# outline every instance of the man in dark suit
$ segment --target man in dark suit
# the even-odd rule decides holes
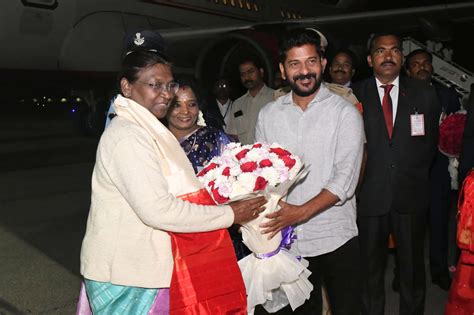
[[[394,235],[400,267],[400,314],[423,314],[425,297],[425,276],[423,254],[426,213],[429,202],[429,170],[436,152],[438,137],[438,129],[439,107],[434,89],[425,83],[400,76],[403,57],[400,38],[392,34],[376,34],[371,41],[367,59],[369,66],[373,68],[374,76],[366,80],[353,84],[353,90],[363,105],[364,125],[367,141],[367,161],[364,178],[360,188],[358,210],[358,221],[364,281],[362,308],[364,314],[384,314],[384,272],[388,250],[387,245],[390,232]]]
[[[448,170],[449,160],[447,156],[443,154],[438,150],[430,174],[431,179],[430,206],[429,211],[430,267],[431,281],[446,291],[450,286],[450,277],[448,267],[448,223],[451,217],[454,221],[454,215],[450,215],[450,211],[452,207],[454,199],[456,199],[456,191],[451,189],[451,178]],[[406,57],[405,66],[408,76],[415,79],[420,80],[432,85],[435,89],[441,107],[442,115],[449,115],[456,112],[460,109],[460,104],[458,96],[454,88],[447,88],[436,82],[432,81],[432,76],[434,71],[432,63],[432,54],[423,49],[418,49],[409,53]],[[454,244],[449,244],[453,247],[457,246]]]

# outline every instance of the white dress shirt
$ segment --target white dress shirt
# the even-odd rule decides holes
[[[218,100],[216,98],[216,102],[218,106],[220,112],[223,118],[225,124],[224,128],[224,132],[229,123],[229,118],[231,117],[232,105],[233,104],[231,99],[229,99],[223,104]]]

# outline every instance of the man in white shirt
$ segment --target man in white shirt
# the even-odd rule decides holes
[[[266,216],[272,220],[262,225],[263,232],[273,236],[287,226],[295,226],[296,240],[292,245],[291,250],[307,259],[312,273],[309,279],[314,286],[309,301],[295,311],[296,314],[321,314],[322,307],[321,294],[321,285],[324,281],[333,313],[351,315],[360,313],[360,254],[356,221],[356,204],[354,195],[362,159],[363,147],[363,128],[362,117],[354,106],[327,88],[322,82],[322,74],[326,65],[326,61],[321,50],[319,37],[312,31],[303,29],[293,29],[286,34],[280,48],[280,68],[283,77],[291,87],[292,92],[265,106],[260,112],[256,129],[256,141],[276,142],[300,157],[310,172],[303,181],[295,186],[288,195],[287,202],[280,201],[281,210]],[[281,313],[291,312],[287,307]]]
[[[239,71],[242,84],[248,89],[247,93],[235,100],[232,107],[232,114],[229,119],[229,123],[226,128],[226,132],[233,136],[236,136],[242,144],[251,144],[255,142],[255,128],[258,114],[261,108],[273,100],[273,96],[274,90],[266,86],[263,79],[264,71],[260,63],[259,59],[253,56],[249,56],[240,62],[239,67]]]

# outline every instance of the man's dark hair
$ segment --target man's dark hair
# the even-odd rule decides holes
[[[427,55],[430,62],[432,64],[433,56],[431,53],[424,49],[416,49],[409,53],[405,58],[405,63],[404,66],[406,67],[404,68],[408,70],[411,60],[414,56],[418,54],[423,53]]]
[[[289,50],[295,47],[300,47],[307,44],[312,45],[317,49],[318,55],[322,58],[325,56],[321,49],[321,43],[320,36],[313,30],[301,28],[296,28],[286,32],[283,36],[280,42],[279,49],[279,59],[281,63],[284,63],[287,57],[287,54]]]
[[[374,45],[375,41],[381,37],[390,36],[394,37],[396,38],[398,42],[398,46],[401,51],[402,49],[402,41],[400,36],[399,35],[392,32],[381,32],[379,33],[375,33],[371,38],[369,42],[367,55],[370,55],[374,47]]]
[[[260,58],[255,55],[247,55],[243,57],[242,57],[239,62],[238,64],[239,66],[245,63],[251,63],[258,69],[263,69],[263,64]]]

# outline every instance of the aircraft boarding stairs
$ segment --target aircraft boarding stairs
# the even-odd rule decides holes
[[[431,51],[433,58],[432,62],[434,69],[433,79],[434,79],[446,87],[454,87],[463,100],[468,98],[471,88],[471,84],[474,84],[474,78],[472,73],[458,65],[452,62],[447,61],[437,54]],[[418,49],[426,49],[425,45],[409,37],[403,39],[403,51],[405,56],[412,51]]]

